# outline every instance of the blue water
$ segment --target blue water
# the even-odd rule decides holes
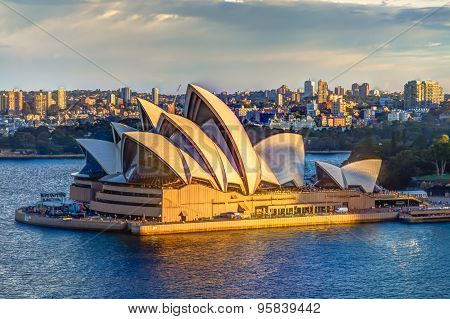
[[[81,167],[82,160],[49,159],[45,160],[0,160],[0,246],[0,298],[186,298],[190,297],[229,298],[273,297],[280,298],[450,298],[450,223],[411,225],[391,223],[256,230],[147,237],[134,237],[129,235],[62,230],[36,227],[14,223],[13,210],[16,206],[37,201],[40,191],[54,191],[67,190],[71,180],[69,174]],[[339,164],[347,155],[307,155],[307,174],[311,175],[311,160],[323,160]]]

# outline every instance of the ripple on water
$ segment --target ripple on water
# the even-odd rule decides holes
[[[135,237],[122,234],[101,234],[34,227],[15,223],[13,209],[19,205],[35,203],[41,191],[54,191],[67,190],[71,182],[70,174],[81,167],[82,159],[40,159],[36,160],[0,160],[0,202],[2,209],[0,216],[0,284],[0,297],[19,298],[186,298],[190,297],[231,298],[273,297],[280,298],[425,298],[450,297],[450,281],[447,270],[450,260],[450,224],[405,225],[396,223],[326,226],[172,235],[157,237]],[[325,160],[339,164],[346,157],[329,155],[307,155],[307,175],[312,176],[313,164],[311,160]]]

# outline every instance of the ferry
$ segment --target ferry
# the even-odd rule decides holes
[[[408,223],[413,223],[436,222],[450,222],[450,207],[443,206],[445,207],[429,207],[400,213],[399,216],[400,221]]]

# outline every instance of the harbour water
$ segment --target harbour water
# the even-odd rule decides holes
[[[36,227],[15,223],[13,210],[19,205],[36,203],[41,191],[67,191],[71,182],[70,173],[76,171],[84,161],[80,159],[34,159],[30,160],[0,160],[0,298],[220,298],[450,298],[450,278],[448,270],[450,263],[450,223],[407,225],[395,222],[387,223],[268,229],[146,237],[135,237],[123,234],[87,232]],[[307,154],[306,177],[314,173],[313,161],[320,160],[338,164],[347,158],[348,154]]]

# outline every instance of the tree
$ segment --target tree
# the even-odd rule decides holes
[[[443,134],[436,138],[436,139],[429,149],[431,157],[436,169],[436,175],[441,176],[445,174],[446,166],[447,162],[450,157],[450,140],[448,134]]]

